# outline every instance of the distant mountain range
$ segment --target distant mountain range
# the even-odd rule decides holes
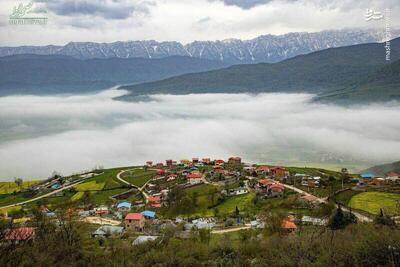
[[[128,84],[137,83],[162,79],[173,76],[193,72],[198,72],[222,68],[228,66],[221,62],[195,58],[178,56],[156,59],[134,58],[125,59],[119,58],[82,60],[67,56],[53,55],[16,55],[0,58],[0,95],[23,94],[42,94],[77,93],[87,92],[104,89],[120,84]]]
[[[320,94],[319,101],[333,101],[338,102],[342,99],[351,98],[349,93],[354,95],[352,102],[360,102],[374,100],[382,100],[399,99],[400,91],[398,86],[399,74],[399,62],[395,61],[400,59],[400,37],[391,41],[391,62],[386,61],[384,43],[373,43],[328,49],[299,56],[273,64],[265,63],[245,65],[237,65],[222,69],[207,72],[187,74],[158,81],[130,86],[125,86],[121,88],[131,91],[131,94],[120,98],[125,100],[134,99],[136,95],[147,94],[166,93],[175,94],[200,93],[238,93],[249,92],[253,93],[266,92],[304,92]],[[380,86],[379,92],[363,94],[363,90],[375,90],[373,86]],[[328,94],[333,91],[342,92],[341,97],[333,98]],[[377,94],[381,95],[379,99],[373,99]],[[357,94],[365,96],[360,98]]]
[[[385,164],[374,166],[363,171],[364,172],[370,172],[376,175],[383,176],[389,172],[393,171],[394,172],[400,173],[400,161],[395,162],[386,164]]]
[[[290,33],[282,35],[263,35],[251,40],[247,40],[231,39],[219,41],[197,41],[190,43],[184,45],[178,42],[158,42],[153,40],[143,41],[134,41],[107,43],[79,42],[71,42],[64,46],[53,46],[55,45],[44,46],[0,47],[0,57],[21,54],[54,55],[59,55],[70,56],[79,59],[108,58],[146,58],[150,59],[174,56],[185,56],[216,61],[220,61],[230,65],[234,64],[255,63],[265,62],[269,63],[278,62],[295,56],[329,48],[353,45],[364,43],[381,42],[384,38],[384,30],[333,30],[313,33],[301,32],[303,33]],[[392,30],[392,36],[396,37],[400,35],[400,30]]]

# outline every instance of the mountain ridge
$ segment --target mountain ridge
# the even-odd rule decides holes
[[[63,46],[57,46],[53,45],[43,46],[0,47],[0,56],[5,56],[17,54],[64,55],[71,56],[80,59],[103,58],[134,58],[138,57],[147,58],[162,58],[172,56],[186,56],[223,62],[227,64],[248,64],[264,62],[272,63],[277,62],[299,55],[334,47],[338,47],[364,43],[379,42],[384,39],[384,33],[379,30],[370,30],[349,29],[345,30],[335,30],[316,32],[311,33],[303,32],[288,33],[283,35],[274,35],[268,34],[259,36],[250,40],[232,39],[209,41],[194,41],[187,44],[183,44],[176,41],[171,41],[159,42],[154,40],[134,41],[120,41],[109,43],[81,42],[71,42]],[[392,30],[392,36],[400,36],[400,30]]]
[[[384,43],[370,43],[336,48],[332,48],[294,57],[277,63],[263,63],[231,66],[223,69],[198,73],[188,74],[157,81],[130,86],[123,86],[122,88],[130,91],[132,95],[120,97],[127,100],[141,94],[149,94],[166,93],[175,94],[198,93],[236,93],[285,92],[303,92],[319,94],[346,88],[353,85],[358,85],[366,76],[371,75],[380,68],[389,64],[385,59]],[[391,55],[393,60],[400,60],[400,37],[391,41]]]

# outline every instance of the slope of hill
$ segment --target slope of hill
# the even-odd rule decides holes
[[[395,162],[386,164],[385,164],[374,166],[365,170],[365,172],[370,172],[375,174],[376,175],[384,175],[389,172],[393,171],[399,173],[400,173],[400,161]]]
[[[378,102],[392,101],[393,100],[400,101],[400,59],[391,64],[383,67],[368,76],[357,84],[344,89],[326,93],[319,96],[314,100],[325,102],[333,102],[343,104],[359,103]]]
[[[172,56],[187,56],[197,58],[219,61],[229,64],[239,64],[269,62],[278,62],[295,56],[329,48],[382,41],[384,37],[384,32],[374,29],[367,30],[355,29],[347,29],[345,30],[334,30],[309,33],[305,32],[291,33],[280,35],[263,35],[250,40],[231,39],[219,41],[195,41],[184,45],[178,42],[159,42],[152,40],[105,43],[83,42],[71,42],[63,46],[33,46],[11,47],[0,47],[0,56],[5,56],[21,54],[62,55],[71,56],[80,59],[103,58],[134,58],[138,57],[145,58],[162,58]],[[400,31],[396,30],[392,30],[392,36],[399,36]]]
[[[0,95],[19,94],[27,93],[32,94],[63,93],[67,93],[98,90],[110,87],[119,84],[135,83],[156,80],[186,73],[206,71],[226,67],[226,65],[220,62],[187,57],[176,56],[159,59],[132,58],[128,59],[113,58],[109,59],[98,59],[80,60],[72,57],[55,55],[50,56],[42,55],[16,55],[0,58]]]
[[[377,70],[387,64],[385,57],[384,43],[372,43],[345,47],[328,49],[300,56],[277,63],[271,64],[264,63],[248,65],[236,65],[228,68],[200,73],[187,74],[158,81],[130,86],[121,87],[131,91],[131,95],[123,97],[123,99],[131,99],[138,95],[160,93],[182,94],[189,93],[213,93],[217,92],[224,93],[253,92],[304,92],[319,93],[342,89],[359,84],[366,76],[371,75]],[[393,60],[400,59],[400,37],[391,41],[391,56]]]

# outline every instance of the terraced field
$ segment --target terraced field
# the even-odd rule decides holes
[[[39,182],[40,181],[24,181],[20,187],[14,182],[10,182],[12,181],[8,182],[0,182],[0,194],[9,194],[24,188],[26,188],[30,186]]]

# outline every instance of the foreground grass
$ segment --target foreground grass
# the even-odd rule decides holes
[[[381,207],[387,213],[393,215],[399,213],[400,207],[400,194],[387,193],[383,192],[363,192],[352,197],[348,205],[352,208],[362,210],[368,212],[372,214],[379,214]]]

